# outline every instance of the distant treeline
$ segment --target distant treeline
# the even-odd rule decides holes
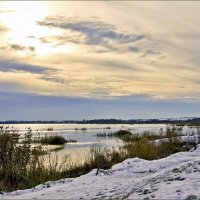
[[[71,123],[86,124],[162,124],[160,123],[173,124],[184,125],[186,124],[191,125],[200,124],[200,118],[185,118],[175,119],[172,118],[168,119],[131,119],[127,120],[119,119],[101,119],[83,120],[59,120],[44,121],[40,120],[36,121],[22,121],[12,120],[4,121],[0,121],[0,124],[67,124]]]

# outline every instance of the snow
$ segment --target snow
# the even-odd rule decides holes
[[[195,199],[200,198],[200,147],[199,145],[195,151],[177,153],[165,158],[151,161],[144,160],[138,158],[128,159],[121,163],[114,165],[110,170],[100,170],[98,175],[96,175],[97,170],[95,169],[89,173],[78,178],[64,179],[54,182],[50,181],[44,184],[31,189],[16,191],[2,195],[2,199]]]

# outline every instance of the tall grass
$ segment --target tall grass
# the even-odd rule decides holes
[[[19,189],[29,188],[49,180],[55,180],[63,177],[61,173],[66,168],[64,163],[60,163],[57,158],[53,158],[49,157],[48,164],[45,164],[46,160],[42,156],[45,152],[40,145],[34,146],[31,144],[32,140],[32,134],[31,129],[28,129],[26,133],[22,137],[16,129],[7,127],[1,127],[0,130],[0,191],[10,191],[14,190]]]

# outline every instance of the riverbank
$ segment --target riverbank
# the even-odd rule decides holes
[[[126,160],[121,163],[114,165],[110,170],[101,170],[96,176],[97,169],[92,170],[90,173],[76,178],[64,179],[54,182],[48,182],[35,187],[35,188],[9,193],[2,196],[3,199],[142,199],[146,198],[153,199],[187,199],[191,198],[195,199],[200,197],[200,192],[198,189],[200,185],[200,163],[199,159],[200,153],[200,146],[198,145],[196,150],[188,152],[180,152],[161,159],[149,161],[143,159],[135,158]]]

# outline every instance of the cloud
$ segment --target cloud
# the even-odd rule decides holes
[[[160,59],[163,59],[167,57],[167,56],[162,53],[161,51],[153,50],[146,50],[146,52],[145,50],[141,56],[142,58],[150,56],[153,57],[151,56],[156,57]]]
[[[48,41],[48,39],[41,37],[39,39],[41,43],[50,43],[52,42]]]
[[[60,74],[56,74],[54,73],[52,74],[53,73],[47,75],[49,76],[46,76],[45,74],[40,77],[41,81],[42,80],[58,83],[63,84],[68,84],[73,81],[72,80],[71,78],[62,77]]]
[[[2,61],[1,59],[0,64],[0,71],[3,72],[14,72],[19,73],[20,71],[22,72],[26,72],[36,74],[42,74],[50,71],[54,71],[53,69],[46,67],[38,66],[34,65],[30,65],[26,64],[13,62],[9,61]]]
[[[17,11],[13,10],[0,10],[0,14],[10,13],[15,12]]]
[[[35,52],[35,47],[31,46],[28,46],[28,47],[18,44],[10,44],[10,48],[14,50],[21,51],[28,50],[33,52],[34,50]]]
[[[90,92],[90,97],[98,98],[99,100],[99,98],[102,99],[107,97],[108,100],[109,98],[108,97],[110,96],[110,92],[109,88],[98,88],[94,89],[94,90]],[[111,96],[110,98],[112,98]]]
[[[30,51],[35,51],[35,47],[31,46],[27,47]]]
[[[26,46],[19,44],[13,44],[5,43],[5,44],[0,46],[1,51],[2,50],[6,50],[9,51],[7,50],[22,51],[27,51],[34,52],[35,51],[35,47],[33,46]]]
[[[119,44],[126,44],[135,42],[143,39],[145,36],[141,34],[132,34],[119,31],[115,26],[105,23],[94,18],[89,19],[85,20],[80,20],[62,17],[63,16],[59,16],[55,17],[47,17],[42,21],[37,22],[39,25],[63,29],[71,32],[70,35],[75,34],[73,33],[78,33],[84,36],[85,41],[84,42],[89,45],[104,45],[104,46],[109,44],[109,41],[118,43]],[[67,38],[61,38],[66,40],[80,42],[77,36],[77,34],[74,40],[73,36],[72,38],[65,37]]]
[[[115,73],[118,71],[121,73],[125,72],[126,73],[128,69],[129,72],[133,72],[140,71],[139,67],[134,65],[134,64],[128,62],[124,62],[119,60],[113,59],[107,60],[109,59],[100,60],[96,59],[98,60],[92,60],[88,61],[92,64],[92,63],[97,67],[94,67],[94,68],[103,70],[108,72],[111,71],[112,73],[114,69]]]
[[[130,46],[128,48],[129,51],[134,52],[139,52],[140,50],[138,47]]]
[[[9,30],[8,28],[3,25],[0,24],[0,33],[3,32],[5,32]]]
[[[183,7],[178,2],[175,8],[172,4],[156,2],[152,4],[147,4],[135,2],[119,2],[115,4],[112,2],[98,2],[94,4],[102,5],[101,9],[95,10],[89,9],[89,2],[81,6],[77,4],[77,10],[89,10],[83,15],[75,11],[69,2],[71,12],[61,11],[57,8],[51,13],[53,17],[48,17],[36,22],[35,31],[29,32],[25,36],[26,40],[8,40],[13,44],[8,44],[4,40],[4,50],[7,45],[7,52],[1,55],[5,59],[18,60],[19,63],[23,61],[31,65],[25,67],[2,68],[1,79],[7,78],[7,83],[13,79],[15,83],[26,77],[26,81],[20,84],[27,90],[54,95],[88,96],[102,98],[116,98],[121,96],[146,94],[159,99],[180,98],[188,100],[188,97],[199,99],[200,85],[198,81],[199,67],[199,43],[198,36],[200,32],[198,26],[199,12],[193,10],[197,6]],[[42,66],[50,66],[57,70],[53,71]],[[189,14],[184,16],[181,10],[184,10]],[[62,1],[62,7],[64,10],[66,4]],[[34,45],[36,49],[34,53],[28,51],[34,51]],[[56,14],[63,15],[56,17]]]
[[[147,94],[134,94],[132,95],[128,95],[120,96],[116,99],[119,101],[125,101],[129,102],[140,101],[145,101],[143,102],[148,101],[152,101],[152,102],[156,100],[156,99],[153,95]]]
[[[21,51],[26,49],[26,47],[21,45],[15,44],[11,44],[10,47],[15,50],[20,50]]]
[[[10,30],[9,28],[4,25],[0,23],[0,33],[3,33]],[[0,10],[0,15],[3,14],[11,13],[12,12],[16,12],[13,10]],[[2,21],[3,21],[3,20],[2,19]]]
[[[42,95],[38,95],[33,93],[15,92],[4,92],[0,91],[0,109],[1,111],[0,120],[65,120],[69,120],[76,119],[76,120],[100,118],[120,118],[127,119],[150,118],[171,117],[190,116],[197,117],[199,116],[200,108],[199,102],[195,103],[188,103],[177,101],[168,101],[168,100],[157,102],[147,97],[147,100],[145,97],[135,96],[125,98],[117,99],[102,99],[70,97]]]

